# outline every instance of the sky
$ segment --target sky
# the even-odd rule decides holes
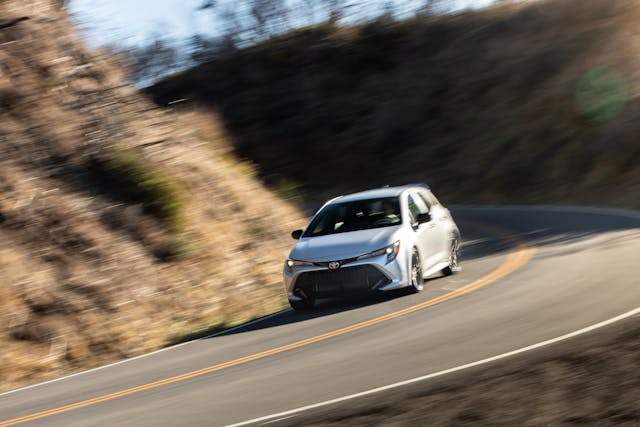
[[[157,35],[161,35],[171,39],[186,39],[197,33],[207,34],[214,25],[207,11],[196,11],[204,0],[69,0],[68,8],[90,45],[97,46],[118,44],[123,45],[143,45]],[[404,10],[410,10],[414,6],[418,6],[421,2],[417,0],[371,0],[365,3],[375,10],[376,6],[389,2]],[[453,0],[456,9],[479,8],[490,4],[495,0]]]

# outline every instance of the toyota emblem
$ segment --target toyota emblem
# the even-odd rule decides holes
[[[328,268],[332,270],[336,270],[336,269],[340,268],[340,263],[338,262],[331,262],[328,264]]]

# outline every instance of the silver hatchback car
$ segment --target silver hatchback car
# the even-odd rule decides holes
[[[328,201],[312,218],[306,229],[292,231],[292,237],[299,240],[291,251],[285,262],[283,274],[289,302],[293,309],[301,310],[313,307],[317,299],[372,293],[402,288],[415,292],[422,290],[424,278],[439,272],[449,275],[459,270],[458,259],[460,232],[449,211],[435,197],[428,186],[421,184],[414,184],[397,187],[388,187],[341,196]]]

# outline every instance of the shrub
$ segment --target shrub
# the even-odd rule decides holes
[[[301,194],[302,190],[302,186],[298,183],[292,180],[283,179],[276,185],[274,189],[276,193],[281,199],[286,200],[294,200],[298,198]]]
[[[179,261],[185,259],[193,249],[186,239],[181,235],[177,235],[173,234],[153,247],[153,254],[159,261],[166,262]]]
[[[102,182],[107,182],[109,186],[123,198],[142,204],[145,212],[154,216],[168,225],[174,231],[178,231],[183,227],[180,212],[183,205],[181,186],[160,170],[132,152],[121,148],[111,148],[97,163]]]

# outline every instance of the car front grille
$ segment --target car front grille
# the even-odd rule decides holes
[[[354,295],[374,291],[380,287],[390,283],[391,280],[378,269],[371,265],[358,265],[360,266],[345,267],[335,270],[318,270],[301,273],[295,282],[294,291],[304,297],[311,298],[322,298],[339,296]]]

